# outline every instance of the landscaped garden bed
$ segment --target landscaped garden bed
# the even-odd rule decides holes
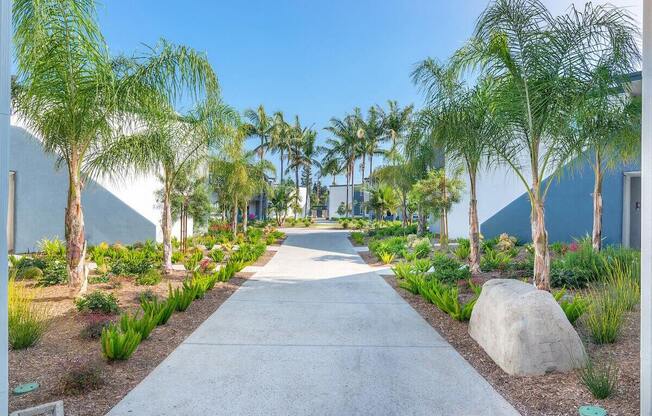
[[[481,272],[471,274],[467,263],[468,241],[462,239],[445,249],[432,243],[438,239],[433,235],[415,236],[414,226],[403,227],[395,223],[372,224],[366,233],[352,233],[351,240],[354,245],[368,245],[371,251],[358,253],[369,265],[391,264],[395,275],[385,278],[448,342],[524,415],[576,415],[580,406],[595,403],[608,410],[610,415],[638,415],[639,393],[639,337],[640,315],[638,307],[640,280],[638,271],[639,253],[633,250],[617,247],[606,247],[600,252],[594,251],[589,240],[584,239],[569,243],[555,243],[550,246],[553,256],[551,268],[552,293],[580,336],[590,359],[584,368],[565,373],[553,373],[537,376],[512,376],[503,371],[469,334],[469,320],[484,283],[493,278],[514,279],[531,282],[532,264],[531,248],[506,235],[482,242]]]
[[[53,241],[42,244],[43,251],[13,262],[11,292],[36,317],[34,327],[15,323],[10,325],[13,346],[9,354],[10,389],[24,383],[36,381],[41,386],[37,391],[20,396],[10,395],[10,411],[63,399],[67,415],[91,415],[104,414],[151,371],[231,295],[252,274],[242,271],[246,265],[264,266],[277,251],[265,249],[266,244],[278,244],[285,235],[270,228],[250,228],[249,233],[236,236],[217,230],[185,242],[188,249],[175,251],[175,260],[185,265],[185,270],[173,270],[167,273],[160,273],[162,248],[154,243],[136,244],[129,247],[105,244],[91,248],[89,256],[98,266],[91,274],[86,294],[77,297],[77,289],[69,287],[64,281],[46,285],[51,279],[49,264],[66,252],[61,244]]]

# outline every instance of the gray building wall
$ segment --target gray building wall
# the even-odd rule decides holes
[[[593,202],[592,198],[594,178],[593,173],[587,162],[566,167],[560,178],[546,179],[545,183],[553,180],[545,204],[545,220],[550,242],[561,241],[571,241],[575,238],[580,238],[592,232],[593,214]],[[628,163],[607,172],[603,180],[603,237],[606,244],[620,244],[622,239],[623,197],[623,172],[640,170],[640,163]],[[531,241],[530,212],[530,204],[527,195],[523,194],[481,224],[481,231],[485,238],[491,238],[502,233],[513,235],[524,241]]]
[[[15,252],[19,253],[36,250],[37,242],[43,238],[64,237],[64,215],[67,197],[68,178],[65,168],[55,169],[56,156],[44,153],[38,140],[22,127],[11,126],[10,133],[9,170],[16,172],[15,208],[14,217]],[[82,200],[88,244],[94,245],[104,241],[111,243],[118,241],[127,244],[156,238],[156,225],[124,203],[113,194],[94,181],[88,180],[82,196]]]

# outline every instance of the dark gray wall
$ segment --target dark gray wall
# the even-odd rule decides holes
[[[56,156],[43,153],[39,141],[23,128],[12,126],[10,132],[9,170],[16,172],[15,212],[15,251],[18,253],[36,250],[37,242],[43,238],[64,237],[64,217],[67,195],[68,180],[64,165],[61,169],[55,169]],[[93,245],[103,241],[111,243],[118,241],[127,244],[148,239],[156,240],[156,225],[124,203],[113,194],[94,181],[88,181],[82,197],[88,243]]]
[[[560,179],[553,179],[545,205],[545,220],[550,242],[561,241],[569,241],[592,233],[593,213],[593,204],[592,197],[594,177],[590,167],[586,162],[566,167]],[[621,244],[622,235],[623,172],[640,170],[639,162],[622,165],[608,172],[603,181],[603,235],[606,244]],[[481,224],[481,232],[487,239],[503,233],[513,235],[524,241],[531,241],[530,214],[530,204],[525,193]]]

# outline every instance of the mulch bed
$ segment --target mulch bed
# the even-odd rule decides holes
[[[397,286],[396,277],[390,276],[384,279],[440,334],[500,393],[523,415],[577,415],[579,406],[590,404],[596,404],[605,408],[611,416],[622,415],[639,415],[639,337],[640,315],[637,311],[628,314],[619,339],[615,344],[595,345],[588,341],[587,335],[580,323],[578,332],[584,341],[590,356],[596,359],[609,359],[619,367],[619,388],[616,394],[605,400],[595,400],[581,382],[577,372],[528,377],[510,376],[503,372],[474,340],[468,335],[468,323],[455,321],[426,300]]]
[[[46,303],[54,317],[48,330],[35,346],[24,350],[9,351],[9,384],[11,389],[22,383],[37,381],[40,385],[39,390],[22,396],[9,395],[9,407],[12,411],[63,399],[66,415],[79,416],[104,415],[157,366],[247,280],[253,273],[240,272],[227,283],[218,283],[213,290],[206,293],[204,299],[196,300],[184,313],[175,313],[166,325],[157,327],[147,340],[143,341],[130,360],[108,364],[102,357],[99,339],[84,339],[79,334],[93,316],[77,312],[73,303],[75,292],[66,286],[54,286],[45,288],[40,292],[38,301]],[[139,295],[147,289],[160,297],[167,297],[169,282],[174,287],[181,285],[186,272],[174,272],[156,286],[136,286],[130,278],[112,278],[111,283],[90,285],[88,291],[101,290],[114,293],[118,299],[122,311],[136,311],[139,307]],[[83,367],[96,369],[102,381],[100,387],[77,394],[63,391],[62,376],[72,370]],[[267,250],[253,265],[264,266],[273,257],[276,251]]]

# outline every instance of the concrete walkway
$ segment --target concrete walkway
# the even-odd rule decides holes
[[[271,261],[229,299],[111,411],[110,415],[332,415],[514,415],[518,414],[482,377],[387,284],[360,259],[342,231],[298,229],[288,231],[288,239]]]

